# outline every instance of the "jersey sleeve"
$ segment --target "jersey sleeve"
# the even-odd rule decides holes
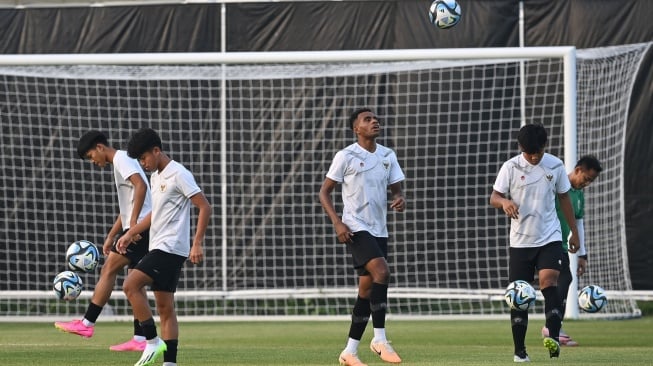
[[[121,176],[124,180],[128,180],[129,177],[140,172],[141,169],[138,162],[134,159],[130,158],[126,155],[120,154],[116,154],[114,159],[113,164],[116,170]]]
[[[389,177],[388,182],[389,185],[405,180],[405,176],[399,164],[396,154],[393,151],[392,156],[392,160],[391,169]]]
[[[177,183],[179,188],[181,192],[185,197],[189,198],[196,194],[200,192],[201,190],[197,184],[191,172],[186,169],[181,169],[177,177]]]
[[[511,164],[509,162],[505,162],[501,167],[498,174],[493,186],[493,190],[505,195],[509,193],[510,189],[510,168]]]
[[[330,179],[339,183],[342,183],[344,180],[345,171],[346,167],[346,153],[343,151],[339,151],[335,156],[326,175],[326,177]]]
[[[569,180],[568,176],[564,168],[564,165],[563,165],[556,169],[556,173],[558,176],[556,182],[556,192],[560,194],[568,192],[571,188],[571,184]]]

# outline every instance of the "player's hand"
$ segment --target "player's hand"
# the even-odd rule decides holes
[[[353,234],[350,230],[343,222],[336,224],[335,226],[337,237],[340,243],[352,243],[353,241]]]
[[[405,208],[406,202],[405,197],[404,199],[403,195],[399,195],[395,197],[390,206],[393,209],[398,212],[403,212]]]
[[[577,276],[579,277],[583,275],[586,272],[587,268],[587,260],[584,258],[579,257],[578,260]]]
[[[569,238],[568,243],[568,251],[571,253],[575,253],[580,249],[578,236],[576,235],[572,232]]]
[[[127,247],[133,242],[133,237],[128,231],[122,236],[118,239],[116,245],[116,249],[119,253],[124,255],[127,251]]]
[[[195,242],[191,247],[190,253],[189,255],[189,259],[191,263],[196,264],[200,263],[203,259],[203,250],[202,246],[200,242]]]
[[[109,255],[111,251],[112,246],[113,248],[114,239],[112,236],[108,236],[105,240],[102,249],[102,251],[105,257]]]
[[[518,207],[512,200],[506,199],[503,202],[502,208],[504,212],[509,218],[514,219],[518,219],[519,217],[519,211]]]

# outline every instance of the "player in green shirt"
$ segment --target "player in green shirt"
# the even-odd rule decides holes
[[[587,253],[584,241],[585,236],[583,223],[585,202],[583,189],[591,184],[598,176],[602,169],[600,162],[593,156],[587,155],[582,157],[576,164],[575,169],[568,175],[572,188],[567,192],[571,201],[579,233],[580,245],[578,252],[578,263],[577,276],[581,276],[586,271],[587,263]],[[558,280],[558,285],[559,295],[562,301],[562,305],[563,318],[569,288],[573,278],[569,265],[569,259],[568,255],[563,255],[563,269],[560,273]],[[563,241],[562,242],[562,247],[565,254],[568,252],[567,239],[570,233],[570,229],[560,209],[558,200],[556,198],[556,208],[561,227]],[[572,340],[570,336],[561,330],[559,336],[560,344],[568,346],[578,346],[577,342]],[[547,337],[549,333],[545,325],[542,330],[542,336]]]

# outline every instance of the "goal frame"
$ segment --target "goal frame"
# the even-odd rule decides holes
[[[485,48],[428,49],[333,51],[258,52],[163,53],[77,54],[46,54],[0,55],[0,65],[6,66],[13,65],[27,66],[48,65],[179,65],[207,65],[334,62],[374,62],[440,60],[477,60],[482,59],[505,60],[523,60],[543,58],[561,58],[563,66],[563,78],[564,160],[567,171],[573,170],[577,157],[576,92],[576,49],[572,46],[556,47],[507,47]],[[227,224],[227,190],[226,171],[221,171],[221,186],[220,199],[222,240],[220,244],[222,253],[222,291],[179,291],[177,297],[237,299],[250,298],[319,298],[340,297],[347,292],[356,293],[354,288],[314,289],[295,290],[291,289],[271,290],[227,291],[227,249],[228,245]],[[500,289],[477,291],[473,295],[461,290],[449,289],[428,289],[416,293],[410,289],[389,289],[390,297],[418,297],[462,299],[471,297],[492,300],[502,299],[503,293]],[[220,105],[221,149],[226,149],[227,143],[226,88],[221,88]],[[2,297],[38,298],[52,296],[48,291],[0,291]],[[578,310],[571,301],[567,306],[567,317],[578,318]],[[572,284],[569,296],[576,296],[577,290]],[[90,298],[91,293],[85,290],[80,298]],[[577,259],[575,255],[569,255],[574,266]],[[221,159],[226,160],[226,151],[221,151]],[[221,161],[221,169],[226,170],[226,161]],[[121,298],[124,294],[114,291],[114,296]]]

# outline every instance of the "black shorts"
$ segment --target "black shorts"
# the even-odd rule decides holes
[[[563,247],[562,253],[561,264],[561,275],[564,273],[568,275],[569,277],[573,276],[571,274],[570,261],[569,256],[566,250],[565,251]]]
[[[387,259],[388,247],[388,238],[372,236],[369,232],[365,231],[353,232],[352,243],[347,243],[347,249],[352,258],[353,266],[356,270],[359,276],[367,275],[370,273],[363,267],[372,259],[382,257]]]
[[[509,281],[522,280],[529,282],[534,280],[535,270],[550,269],[561,271],[562,267],[562,258],[561,241],[552,242],[540,247],[526,248],[509,248]]]
[[[152,291],[175,292],[177,287],[183,265],[187,257],[181,256],[165,252],[159,249],[155,249],[146,254],[134,269],[140,270],[154,280],[151,285]]]
[[[117,239],[113,245],[111,251],[124,256],[129,259],[129,263],[128,268],[133,269],[142,258],[147,254],[149,245],[149,230],[145,230],[145,231],[141,233],[141,239],[136,242],[131,244],[127,246],[126,253],[122,254],[117,251],[116,247]],[[120,237],[128,231],[126,230],[121,233]]]

